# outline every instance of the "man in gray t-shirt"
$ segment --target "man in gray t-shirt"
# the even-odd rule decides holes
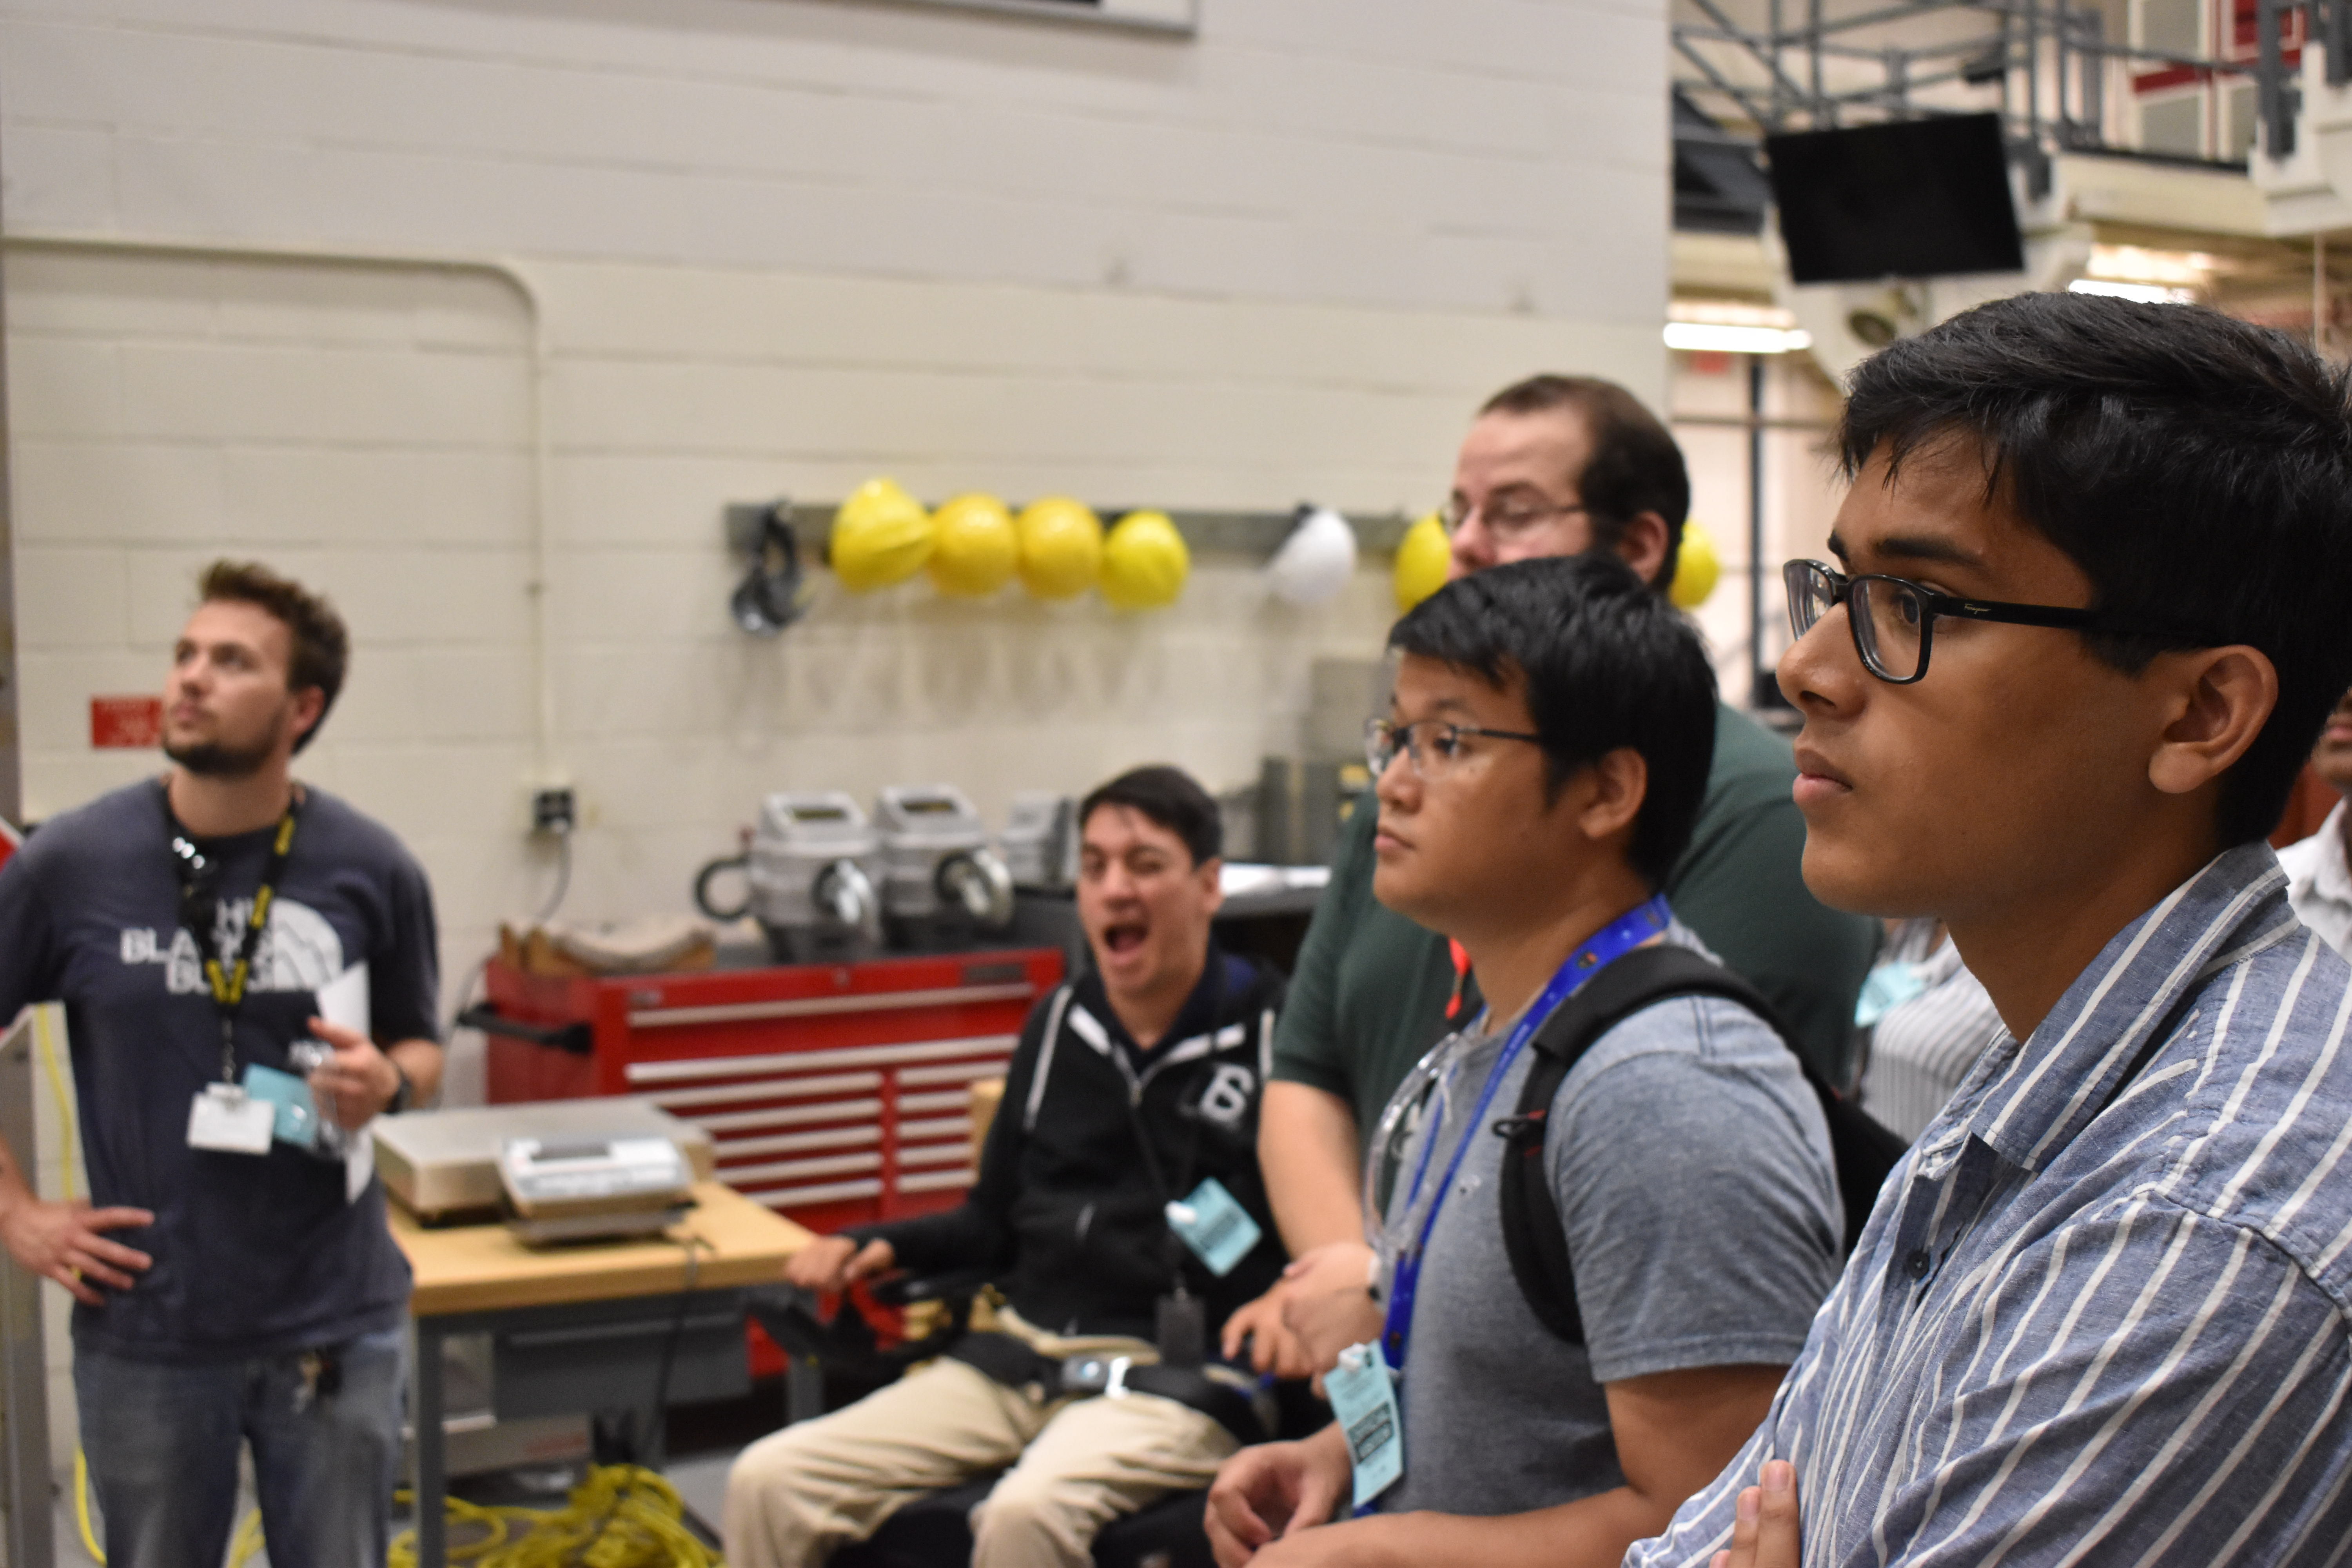
[[[1651,1375],[1730,1365],[1784,1367],[1798,1356],[1815,1310],[1833,1282],[1841,1226],[1831,1152],[1819,1107],[1789,1047],[1756,1016],[1723,998],[1677,997],[1636,1013],[1599,1037],[1563,1080],[1550,1105],[1543,1161],[1568,1240],[1586,1342],[1571,1346],[1541,1325],[1517,1286],[1503,1243],[1496,1196],[1504,1140],[1475,1135],[1429,1237],[1417,1290],[1402,1416],[1407,1460],[1403,1479],[1379,1500],[1385,1513],[1425,1509],[1491,1516],[1541,1508],[1623,1486],[1604,1388]],[[1399,1168],[1411,1173],[1430,1139],[1434,1173],[1462,1141],[1471,1109],[1508,1036],[1505,1030],[1458,1036],[1438,1048],[1455,1057],[1443,1120],[1428,1120],[1405,1146]],[[1534,1056],[1524,1049],[1499,1079],[1488,1123],[1517,1106]],[[1408,1205],[1402,1190],[1391,1200],[1391,1233],[1417,1234],[1428,1204]],[[1706,951],[1677,921],[1665,940]]]
[[[1513,563],[1449,584],[1398,624],[1395,708],[1370,744],[1379,807],[1373,891],[1385,905],[1460,942],[1477,971],[1490,1009],[1409,1074],[1369,1142],[1369,1186],[1386,1202],[1373,1291],[1385,1328],[1331,1375],[1342,1420],[1306,1441],[1245,1448],[1223,1468],[1209,1500],[1208,1534],[1224,1565],[1376,1562],[1611,1564],[1720,1470],[1762,1417],[1833,1277],[1842,1223],[1827,1128],[1792,1054],[1762,1020],[1727,999],[1674,996],[1631,1014],[1592,1043],[1560,1081],[1547,1111],[1541,1160],[1572,1263],[1582,1343],[1557,1336],[1528,1304],[1503,1245],[1498,1121],[1513,1115],[1538,1054],[1530,1037],[1590,977],[1635,948],[1664,941],[1704,951],[1655,890],[1688,837],[1706,777],[1713,738],[1713,679],[1695,633],[1619,563],[1596,558]],[[1392,1386],[1402,1454],[1369,1438],[1389,1427],[1362,1394]],[[1351,1500],[1376,1489],[1375,1517],[1349,1520]],[[1379,1355],[1401,1373],[1384,1385]]]

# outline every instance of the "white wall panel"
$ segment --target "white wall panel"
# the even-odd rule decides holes
[[[1016,787],[1081,788],[1129,763],[1170,758],[1225,786],[1295,740],[1312,658],[1375,649],[1391,613],[1383,560],[1318,612],[1273,605],[1247,561],[1204,556],[1178,610],[1133,618],[1086,603],[943,603],[922,583],[855,600],[826,579],[816,614],[773,643],[730,627],[719,512],[730,500],[832,498],[884,471],[922,494],[1074,492],[1108,505],[1277,509],[1305,497],[1370,511],[1432,506],[1469,412],[1495,386],[1539,367],[1612,374],[1660,403],[1666,247],[1665,22],[1657,0],[1207,0],[1192,40],[843,0],[0,0],[0,174],[13,233],[217,246],[222,256],[15,248],[6,300],[29,809],[46,815],[153,769],[152,756],[88,750],[87,698],[156,687],[200,563],[216,554],[259,555],[333,594],[357,639],[352,686],[304,770],[392,823],[434,872],[453,990],[506,916],[528,913],[551,883],[552,862],[521,833],[525,787],[546,770],[578,785],[583,815],[570,912],[591,918],[675,906],[765,790],[956,779],[995,817]],[[530,293],[488,273],[230,254],[306,249],[513,266]],[[545,536],[551,733],[541,758],[531,634],[539,534]]]
[[[1209,5],[1196,38],[1145,37],[988,16],[798,0],[695,0],[559,8],[509,0],[434,7],[374,0],[101,0],[65,6],[16,0],[0,10],[0,104],[33,141],[26,178],[11,180],[16,222],[105,229],[1091,285],[1478,310],[1531,296],[1541,310],[1600,320],[1654,320],[1664,266],[1663,212],[1628,212],[1610,173],[1633,174],[1662,208],[1664,163],[1664,14],[1658,4],[1260,0]],[[1622,277],[1595,279],[1558,242],[1597,226],[1633,262]],[[1416,267],[1327,271],[1340,237],[1377,237]],[[1464,230],[1507,230],[1522,244],[1462,248]]]

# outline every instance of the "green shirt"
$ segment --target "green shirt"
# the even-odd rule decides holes
[[[1789,742],[1727,707],[1718,706],[1713,766],[1692,839],[1664,889],[1676,914],[1733,970],[1755,984],[1790,1030],[1806,1062],[1835,1086],[1850,1087],[1856,1073],[1853,1005],[1878,944],[1876,921],[1828,910],[1803,885],[1800,868],[1806,828],[1790,793],[1795,775]],[[1374,810],[1368,796],[1342,830],[1328,887],[1310,922],[1275,1040],[1272,1078],[1323,1089],[1352,1103],[1360,1130],[1370,1128],[1412,1064],[1447,1031],[1446,1008],[1455,980],[1446,939],[1380,905],[1372,894]],[[1466,1020],[1478,1003],[1467,996],[1456,1022]]]

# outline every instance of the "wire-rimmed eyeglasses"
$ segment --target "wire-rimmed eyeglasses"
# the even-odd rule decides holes
[[[1406,754],[1414,774],[1424,779],[1442,773],[1462,757],[1464,735],[1475,735],[1541,744],[1540,735],[1426,719],[1402,724],[1381,717],[1368,721],[1365,729],[1365,758],[1375,780],[1381,776],[1401,750]]]
[[[2119,633],[2175,637],[2154,628],[2125,624],[2090,609],[1970,599],[1945,594],[1903,578],[1881,574],[1846,575],[1818,561],[1795,560],[1783,566],[1791,630],[1801,640],[1832,606],[1847,605],[1853,642],[1865,668],[1877,679],[1894,684],[1910,684],[1925,678],[1936,619],[1948,617],[2090,632]]]
[[[1514,497],[1491,505],[1475,506],[1459,494],[1451,497],[1437,513],[1449,537],[1460,531],[1474,514],[1482,518],[1489,532],[1501,541],[1517,539],[1556,518],[1589,513],[1591,509],[1580,503],[1556,503],[1538,498],[1530,500]]]

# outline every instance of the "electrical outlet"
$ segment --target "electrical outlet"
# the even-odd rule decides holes
[[[531,795],[531,830],[533,834],[566,835],[572,831],[577,822],[575,793],[569,785],[536,789]]]

